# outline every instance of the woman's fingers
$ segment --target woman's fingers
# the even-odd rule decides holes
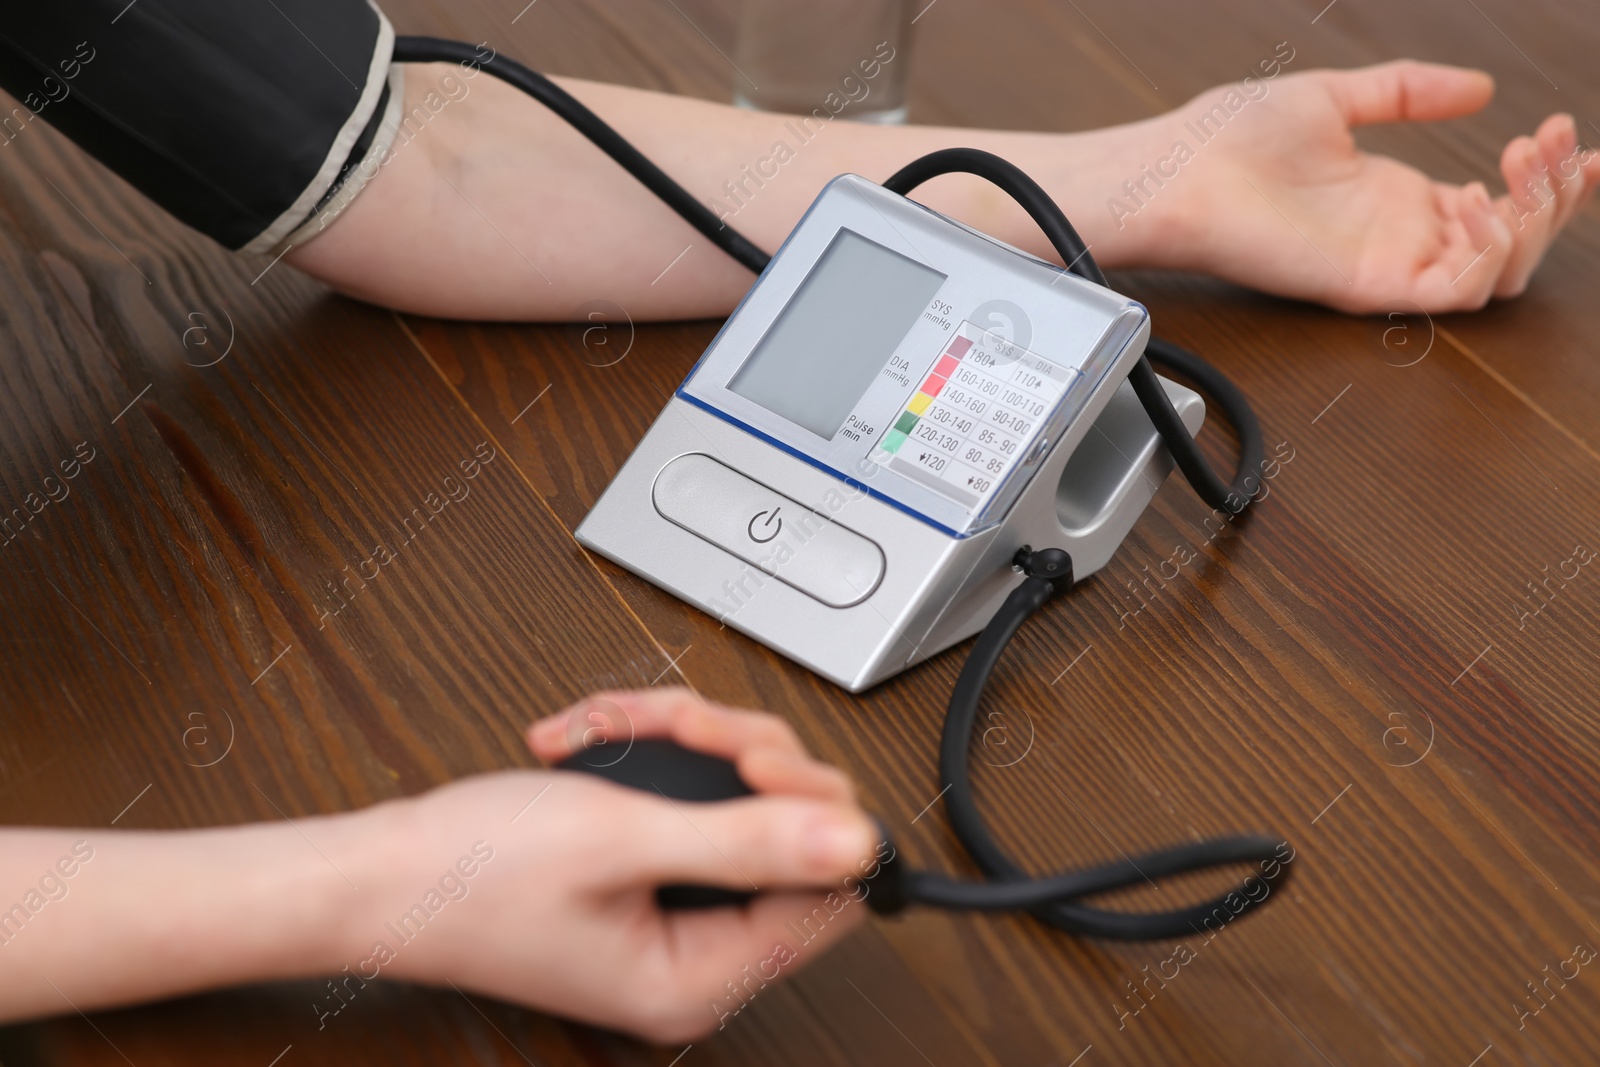
[[[686,689],[671,688],[599,693],[529,728],[529,745],[539,758],[556,763],[580,748],[602,743],[616,746],[624,753],[629,742],[638,738],[670,738],[683,746],[734,761],[741,777],[755,792],[788,794],[847,804],[855,803],[854,785],[842,771],[809,757],[793,728],[774,715],[711,704]]]
[[[1510,141],[1503,153],[1500,167],[1509,192],[1501,204],[1500,213],[1513,233],[1515,245],[1502,273],[1495,291],[1497,296],[1514,296],[1522,293],[1548,246],[1555,222],[1553,203],[1547,188],[1546,167],[1538,144],[1532,137],[1522,136]]]
[[[774,747],[759,747],[745,750],[737,759],[737,767],[741,778],[756,792],[812,797],[817,799],[847,804],[855,804],[855,788],[849,776],[836,767],[788,750]]]
[[[665,737],[691,748],[734,760],[742,750],[755,747],[781,748],[803,755],[805,750],[794,730],[780,718],[766,713],[733,709],[709,703],[687,689],[670,687],[636,691],[610,691],[597,693],[530,728],[527,739],[535,754],[548,761],[560,761],[578,749],[598,742],[623,743],[633,737]]]
[[[1533,137],[1517,137],[1506,146],[1501,159],[1502,174],[1509,192],[1496,203],[1497,215],[1513,235],[1514,246],[1494,290],[1496,296],[1508,297],[1522,294],[1552,241],[1583,205],[1600,181],[1600,155],[1579,146],[1575,124],[1570,115],[1560,114],[1547,118]]]
[[[1582,204],[1586,187],[1578,146],[1576,123],[1570,114],[1557,114],[1549,117],[1541,124],[1534,138],[1540,150],[1549,183],[1548,195],[1553,195],[1555,216],[1552,231],[1557,232],[1567,224]]]
[[[1353,70],[1321,71],[1331,95],[1349,126],[1407,121],[1433,121],[1458,117],[1480,111],[1494,95],[1494,81],[1486,72],[1412,60],[1399,60]]]
[[[1481,182],[1473,182],[1462,188],[1441,185],[1437,187],[1442,213],[1454,222],[1448,222],[1447,251],[1418,277],[1416,299],[1421,306],[1436,310],[1470,310],[1482,307],[1491,297],[1514,244],[1510,231],[1500,219],[1485,187]]]
[[[621,888],[665,884],[700,884],[752,891],[822,887],[839,884],[847,877],[858,875],[878,847],[879,833],[872,821],[855,806],[797,797],[764,795],[714,803],[679,802],[638,794],[639,805],[628,816],[637,823],[630,833],[630,852],[611,861],[609,878]]]

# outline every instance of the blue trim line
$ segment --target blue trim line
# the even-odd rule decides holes
[[[828,474],[956,540],[965,540],[974,533],[961,533],[937,522],[904,504],[780,441],[708,403],[687,393],[684,387],[689,383],[687,378],[674,395],[711,414],[819,470]]]

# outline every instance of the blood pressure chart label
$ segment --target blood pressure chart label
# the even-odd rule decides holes
[[[962,321],[950,343],[871,454],[874,461],[939,491],[976,513],[1014,466],[1023,460],[1046,419],[1081,372],[1053,363],[967,321]]]

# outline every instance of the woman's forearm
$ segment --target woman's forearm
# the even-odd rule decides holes
[[[322,235],[288,254],[290,262],[349,295],[424,314],[475,319],[568,319],[589,301],[611,301],[637,320],[725,315],[749,287],[751,276],[659,202],[635,180],[547,109],[484,73],[467,80],[451,65],[408,67],[407,124],[378,174]],[[911,126],[887,127],[747,111],[709,102],[566,78],[562,84],[734,227],[770,252],[778,246],[828,179],[847,171],[880,181],[913,157],[957,144],[996,151],[1039,177],[1073,218],[1103,264],[1137,261],[1133,239],[1150,228],[1116,230],[1102,204],[1146,132],[1139,126],[1061,135]],[[917,195],[931,206],[1030,251],[1046,252],[1029,220],[1009,200],[974,177],[938,178]]]
[[[360,814],[207,830],[172,832],[32,829],[0,831],[0,1021],[125,1004],[240,982],[336,973],[356,952],[349,933],[377,886],[369,883],[381,865],[372,861],[371,817]]]

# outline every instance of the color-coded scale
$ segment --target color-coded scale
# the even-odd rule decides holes
[[[928,375],[915,390],[871,454],[879,464],[919,482],[972,509],[980,508],[1029,452],[1043,422],[1080,372],[1075,368],[1055,363],[964,320]]]
[[[891,430],[886,434],[879,447],[885,452],[892,454],[897,453],[929,406],[948,383],[950,375],[954,373],[962,357],[973,344],[970,338],[957,336],[911,399]]]

